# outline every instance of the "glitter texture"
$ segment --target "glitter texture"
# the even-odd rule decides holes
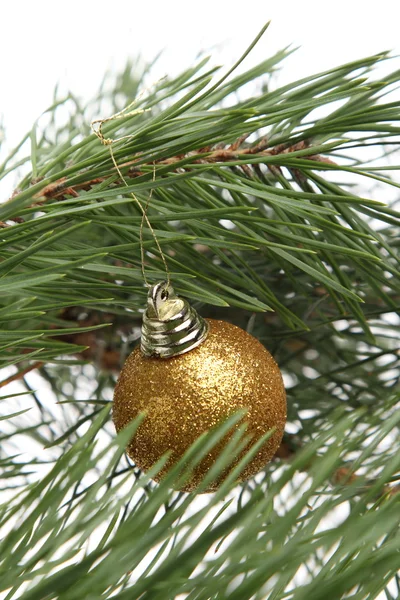
[[[143,357],[138,348],[130,354],[121,372],[114,394],[113,419],[117,432],[144,410],[148,414],[127,449],[127,453],[142,470],[147,471],[166,451],[172,451],[170,462],[157,479],[163,476],[171,463],[180,458],[199,435],[222,422],[226,417],[242,408],[247,409],[248,433],[254,436],[253,441],[258,439],[273,427],[277,429],[247,466],[241,477],[242,481],[259,472],[271,459],[280,445],[286,420],[286,397],[280,371],[272,356],[258,340],[243,330],[229,323],[209,319],[210,330],[207,339],[198,347],[185,354],[167,359]],[[182,489],[187,492],[193,490],[213,463],[220,450],[221,445],[207,455],[196,469],[190,482]],[[216,484],[206,491],[212,491],[218,488]]]

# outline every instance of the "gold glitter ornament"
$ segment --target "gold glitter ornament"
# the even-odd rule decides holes
[[[272,356],[258,340],[240,328],[226,322],[209,319],[203,321],[191,307],[189,318],[187,311],[188,303],[177,298],[168,284],[162,283],[151,288],[142,332],[142,348],[135,349],[128,358],[121,372],[114,394],[113,419],[117,431],[124,427],[141,412],[146,411],[146,417],[126,450],[138,467],[145,471],[151,467],[168,451],[172,452],[170,460],[158,476],[157,481],[164,475],[173,462],[177,461],[201,434],[219,424],[240,409],[246,408],[247,433],[253,436],[253,443],[271,429],[276,429],[241,474],[241,480],[248,479],[261,470],[270,461],[280,445],[286,421],[286,396],[280,371]],[[219,443],[195,469],[192,477],[182,490],[191,491],[196,488],[216,459],[222,447]],[[171,330],[175,355],[168,358],[160,358],[160,348],[168,347],[168,334]],[[163,300],[178,303],[174,310],[159,310]],[[236,459],[236,464],[249,448],[245,448]],[[219,487],[216,483],[204,491],[213,491]],[[167,314],[164,325],[155,323]],[[176,321],[176,308],[180,314]]]

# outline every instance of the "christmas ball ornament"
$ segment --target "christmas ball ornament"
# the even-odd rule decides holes
[[[143,320],[141,346],[130,354],[121,372],[114,394],[113,420],[118,432],[143,411],[147,415],[126,450],[138,467],[145,471],[154,465],[167,450],[171,452],[170,461],[158,476],[158,481],[202,433],[216,426],[240,409],[246,409],[247,433],[253,436],[252,444],[274,427],[274,432],[242,472],[241,480],[248,479],[264,468],[280,446],[286,419],[286,397],[280,371],[272,356],[258,340],[240,328],[226,322],[201,318],[185,300],[177,297],[169,284],[163,281],[150,288],[147,307]],[[222,447],[219,443],[194,470],[192,478],[182,489],[187,492],[195,489],[216,459]],[[218,489],[217,481],[205,491]],[[236,459],[237,462],[249,448],[245,448]]]

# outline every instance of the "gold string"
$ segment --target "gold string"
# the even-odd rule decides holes
[[[116,139],[110,138],[105,138],[102,131],[102,127],[105,123],[144,112],[150,109],[137,109],[127,112],[137,102],[140,96],[125,108],[111,116],[103,119],[99,119],[92,121],[91,126],[92,131],[98,138],[102,144],[109,147],[111,159],[116,170],[120,178],[126,187],[129,187],[118,165],[114,155],[113,148],[114,143],[134,137],[133,135],[127,135]],[[141,269],[144,282],[147,287],[151,286],[146,277],[145,268],[145,252],[143,238],[144,223],[146,223],[152,235],[163,263],[166,274],[167,284],[170,285],[170,274],[165,256],[161,248],[159,241],[147,215],[154,188],[152,186],[144,208],[133,192],[130,192],[130,194],[141,210],[142,216],[139,233],[139,239],[141,255]],[[155,163],[153,163],[153,176],[152,181],[155,183],[156,175]]]

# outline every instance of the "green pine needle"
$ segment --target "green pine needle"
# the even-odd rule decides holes
[[[0,179],[15,183],[15,193],[0,205],[0,356],[2,396],[0,424],[0,595],[7,600],[96,600],[106,598],[153,600],[309,600],[349,598],[371,600],[383,592],[387,598],[399,597],[400,454],[399,449],[399,327],[400,290],[397,156],[400,131],[400,104],[394,93],[400,74],[383,52],[277,88],[270,77],[291,51],[286,49],[245,71],[245,58],[267,26],[233,68],[221,75],[204,57],[176,78],[166,77],[147,89],[148,66],[129,61],[123,73],[109,77],[96,98],[85,107],[72,93],[47,109],[48,127],[41,118],[0,165]],[[132,195],[144,206],[152,193],[148,215],[167,260],[175,290],[191,300],[203,316],[229,320],[251,332],[272,351],[284,374],[288,397],[288,425],[279,456],[253,480],[238,486],[236,471],[215,494],[204,495],[175,493],[172,488],[190,476],[190,469],[236,422],[238,415],[200,440],[160,485],[151,482],[168,457],[144,474],[128,461],[123,451],[138,422],[116,437],[110,422],[110,401],[118,370],[137,339],[146,295],[141,269],[140,241],[141,211]],[[127,186],[121,180],[107,148],[90,130],[90,121],[121,111],[136,98],[135,111],[103,124],[104,137],[118,139],[112,149]],[[155,283],[166,275],[150,231],[143,229],[147,279]],[[244,441],[241,429],[209,474],[210,481],[225,470]],[[387,71],[383,78],[376,74],[383,63]],[[59,108],[70,117],[59,121]]]

